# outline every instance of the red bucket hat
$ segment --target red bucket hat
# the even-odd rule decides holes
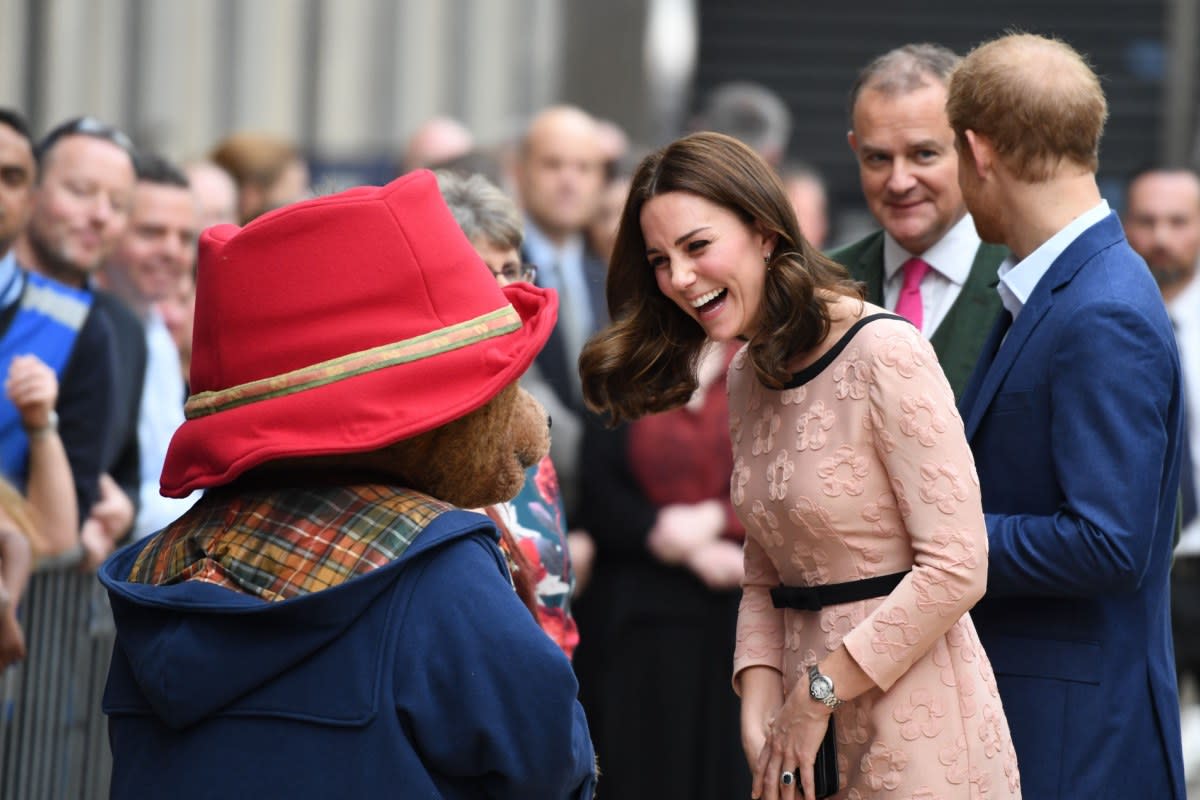
[[[161,479],[161,494],[180,498],[195,489],[223,485],[254,466],[284,458],[369,451],[438,427],[477,409],[522,375],[547,340],[556,319],[557,295],[521,282],[501,289],[451,216],[429,171],[407,174],[384,187],[359,188],[283,207],[240,228],[228,224],[207,229],[200,239],[193,351],[186,419],[170,441]]]

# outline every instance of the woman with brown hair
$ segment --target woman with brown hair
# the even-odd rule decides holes
[[[616,242],[607,285],[612,324],[591,340],[579,359],[585,396],[590,406],[620,422],[682,405],[693,394],[705,341],[746,340],[730,366],[728,385],[733,461],[731,503],[745,526],[743,597],[739,612],[733,683],[742,700],[742,741],[754,774],[753,796],[770,798],[870,796],[969,798],[987,786],[993,796],[1020,796],[1015,757],[991,669],[966,612],[985,591],[987,539],[972,459],[950,389],[930,347],[907,321],[863,301],[857,285],[803,239],[779,178],[752,150],[729,136],[699,132],[646,157],[636,172]]]
[[[238,214],[242,225],[266,212],[305,198],[310,192],[310,174],[308,165],[296,145],[284,138],[265,133],[240,132],[229,135],[219,142],[210,155],[210,159],[233,177],[238,191]]]

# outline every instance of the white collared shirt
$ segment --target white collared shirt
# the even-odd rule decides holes
[[[1166,306],[1174,327],[1183,372],[1188,418],[1189,440],[1198,495],[1200,495],[1200,421],[1200,273]],[[1200,555],[1200,516],[1183,531],[1176,553],[1194,556]]]
[[[595,327],[585,267],[585,242],[582,234],[574,234],[560,247],[556,247],[538,228],[532,220],[526,218],[524,242],[526,252],[538,271],[537,281],[540,286],[556,289],[560,294],[559,325],[565,337],[568,357],[572,362],[577,357],[584,343]]]
[[[0,290],[3,294],[0,298],[0,308],[7,308],[19,298],[24,285],[23,281],[19,280],[19,267],[15,257],[15,249],[11,248],[0,260]]]
[[[1102,199],[1099,204],[1076,218],[1046,241],[1020,262],[1016,262],[1011,255],[998,267],[999,282],[997,289],[1003,305],[1015,319],[1042,278],[1062,253],[1084,232],[1107,217],[1111,213],[1107,202]]]
[[[909,253],[885,230],[883,256],[884,276],[883,295],[885,308],[895,309],[903,283],[903,263],[917,255],[932,268],[922,280],[920,288],[923,314],[922,334],[927,338],[932,336],[957,299],[969,275],[981,243],[971,217],[968,213],[937,242],[921,254]]]
[[[154,533],[172,522],[188,510],[201,495],[198,490],[181,499],[165,497],[159,492],[160,476],[170,440],[185,418],[183,407],[185,391],[178,350],[159,311],[152,306],[144,321],[147,349],[147,359],[138,420],[138,437],[141,475],[140,506],[133,530],[133,538],[137,540]]]

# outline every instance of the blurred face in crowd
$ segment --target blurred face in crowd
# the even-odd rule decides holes
[[[275,182],[268,187],[265,192],[265,203],[267,211],[278,208],[307,198],[311,193],[309,168],[304,160],[296,159],[289,162]]]
[[[810,244],[819,249],[825,245],[829,230],[827,196],[823,183],[809,176],[795,176],[784,181],[785,190],[796,214],[801,231]]]
[[[159,303],[157,307],[179,351],[184,380],[188,379],[192,346],[195,298],[195,284],[190,271],[180,277],[165,300]]]
[[[143,181],[136,186],[128,227],[105,267],[105,274],[109,287],[120,297],[142,313],[152,304],[168,299],[184,277],[191,275],[195,258],[198,221],[196,202],[189,188]]]
[[[478,238],[471,241],[473,247],[491,271],[498,284],[502,287],[519,280],[525,280],[524,269],[520,254],[517,249],[503,244],[499,244],[483,238]]]
[[[561,239],[581,231],[591,219],[596,207],[603,181],[602,155],[594,121],[583,112],[573,109],[554,109],[542,113],[530,126],[518,164],[517,175],[521,198],[525,210],[543,232],[552,238]]]
[[[231,176],[215,164],[200,162],[188,166],[185,171],[193,194],[196,199],[199,213],[198,226],[200,230],[219,224],[236,224],[238,221],[236,184]]]
[[[26,138],[5,124],[0,123],[0,256],[6,254],[28,222],[32,206],[35,163],[31,145]]]
[[[45,157],[40,178],[35,188],[33,210],[25,235],[34,263],[53,277],[73,285],[79,285],[103,263],[125,231],[135,183],[134,165],[128,153],[115,143],[89,135],[67,135],[60,139]]]
[[[1164,293],[1172,287],[1182,288],[1195,273],[1200,250],[1200,180],[1195,173],[1186,170],[1149,172],[1140,176],[1128,187],[1124,220],[1124,228],[1130,244],[1146,261]]]
[[[881,226],[909,253],[920,255],[939,240],[966,213],[957,179],[958,163],[953,134],[945,112],[946,88],[931,77],[930,84],[907,93],[891,94],[868,88],[863,89],[853,108],[853,130],[848,134],[849,143],[858,160],[862,190],[869,207]]]
[[[777,242],[774,236],[764,236],[755,226],[748,224],[732,211],[689,192],[671,191],[652,197],[642,207],[640,219],[649,267],[653,269],[659,290],[699,324],[713,341],[729,341],[738,336],[751,337],[758,329],[767,268],[764,261]]]
[[[613,179],[604,187],[595,213],[589,225],[589,238],[595,251],[606,263],[610,260],[625,203],[629,192],[631,180],[627,177]]]

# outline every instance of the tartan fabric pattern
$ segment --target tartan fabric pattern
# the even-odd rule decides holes
[[[380,484],[350,486],[318,487],[209,492],[185,515],[170,525],[142,550],[130,573],[129,581],[164,586],[190,580],[208,582],[275,602],[334,587],[400,557],[424,527],[454,506],[418,492]]]

